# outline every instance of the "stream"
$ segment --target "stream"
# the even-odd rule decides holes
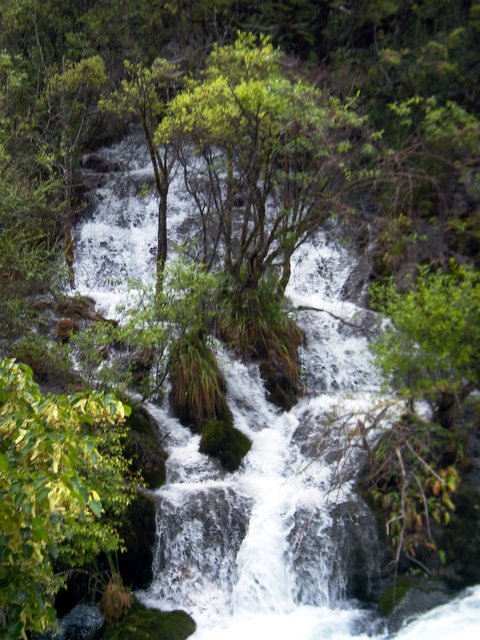
[[[368,311],[348,300],[359,257],[336,241],[333,226],[296,251],[292,260],[292,275],[286,293],[304,337],[300,352],[304,395],[290,412],[283,412],[268,402],[257,365],[238,360],[219,343],[213,343],[227,387],[228,403],[234,417],[234,426],[251,438],[253,445],[237,473],[226,473],[215,460],[198,452],[199,436],[182,427],[165,406],[147,403],[147,408],[168,436],[167,484],[158,490],[157,536],[152,585],[137,595],[147,606],[162,609],[183,609],[193,616],[198,628],[191,640],[292,640],[342,640],[348,638],[386,637],[385,625],[364,602],[374,598],[380,587],[380,546],[373,516],[353,488],[364,453],[352,445],[347,434],[361,416],[380,400],[377,375],[370,360],[367,335],[372,322]],[[108,173],[84,172],[91,187],[91,210],[75,228],[76,292],[94,297],[102,314],[114,318],[117,304],[128,296],[128,280],[151,281],[154,273],[158,206],[154,195],[144,186],[152,183],[151,167],[141,140],[134,135],[99,153],[118,169]],[[400,640],[480,638],[480,587],[475,587],[456,600],[412,621],[394,636]],[[178,176],[170,187],[168,214],[170,256],[191,235],[196,216]]]

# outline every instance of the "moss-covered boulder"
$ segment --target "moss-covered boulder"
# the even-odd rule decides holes
[[[182,611],[163,612],[146,608],[135,599],[128,615],[115,625],[107,625],[101,639],[106,640],[184,640],[194,633],[196,629],[196,624],[188,614]]]
[[[201,439],[199,448],[201,452],[212,456],[218,458],[225,469],[232,472],[238,469],[244,457],[250,449],[252,444],[249,438],[237,429],[232,426],[230,422],[215,420],[211,420],[203,425]]]
[[[146,588],[150,583],[153,577],[152,571],[154,550],[156,539],[156,506],[153,498],[149,495],[139,491],[135,499],[128,508],[121,530],[121,534],[124,540],[125,551],[118,555],[118,565],[124,584],[136,589]]]
[[[133,470],[140,472],[148,489],[155,489],[163,485],[166,479],[166,462],[168,455],[161,445],[161,438],[158,427],[146,410],[142,405],[135,405],[127,421],[130,430],[128,442],[125,451],[127,457],[131,458]]]
[[[448,603],[456,594],[441,580],[416,576],[402,576],[384,592],[379,601],[379,609],[381,614],[387,618],[387,625],[390,633],[396,632],[409,620],[435,607]]]

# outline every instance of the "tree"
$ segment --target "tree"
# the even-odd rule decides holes
[[[28,82],[21,57],[1,52],[0,57],[0,335],[1,349],[5,346],[4,342],[23,333],[28,324],[26,318],[32,309],[21,299],[32,293],[44,292],[58,276],[59,271],[57,263],[58,203],[61,197],[61,186],[53,171],[51,158],[43,146],[37,144],[35,126],[29,113]]]
[[[374,288],[374,305],[380,307],[390,320],[385,331],[372,347],[381,369],[397,391],[407,398],[428,400],[435,410],[439,421],[444,426],[451,426],[451,412],[455,405],[480,386],[480,368],[478,362],[478,353],[480,346],[480,279],[478,273],[471,268],[458,266],[452,263],[450,273],[436,273],[425,268],[421,269],[412,289],[407,293],[398,293],[393,282]]]
[[[157,129],[156,140],[159,145],[174,144],[183,171],[186,187],[196,205],[201,225],[201,242],[197,252],[209,268],[221,264],[241,287],[255,288],[265,275],[280,270],[279,294],[283,293],[289,278],[289,265],[292,252],[313,233],[327,217],[343,208],[342,197],[352,173],[346,161],[353,149],[348,139],[349,132],[363,123],[349,105],[330,99],[313,86],[301,80],[293,83],[282,73],[280,54],[268,38],[261,37],[258,44],[253,36],[242,34],[233,45],[213,48],[203,79],[188,82],[185,89],[172,100],[165,118]]]
[[[138,63],[124,62],[126,77],[121,83],[121,87],[107,99],[102,101],[102,108],[108,111],[133,115],[141,124],[152,163],[154,173],[155,187],[159,201],[158,231],[157,238],[157,290],[160,291],[167,257],[167,201],[174,163],[170,145],[166,144],[161,146],[156,145],[154,139],[155,130],[164,117],[170,94],[177,77],[177,71],[174,65],[163,59],[156,59],[150,68]]]
[[[0,365],[0,630],[10,639],[27,638],[27,632],[43,632],[55,621],[53,605],[54,596],[66,581],[66,572],[61,570],[81,566],[100,553],[117,550],[121,542],[115,527],[133,496],[133,485],[126,482],[128,475],[127,463],[122,457],[123,420],[130,410],[112,396],[94,392],[79,393],[69,397],[44,395],[33,381],[31,369],[12,360],[3,360]]]
[[[50,70],[46,78],[46,84],[39,103],[44,110],[39,119],[43,124],[44,138],[55,158],[61,172],[64,189],[64,198],[66,210],[66,218],[64,224],[64,250],[69,269],[70,283],[73,289],[74,283],[73,258],[72,213],[74,181],[74,170],[77,165],[81,148],[87,136],[95,114],[97,102],[106,80],[105,64],[100,56],[93,56],[74,63],[62,61],[62,68]]]

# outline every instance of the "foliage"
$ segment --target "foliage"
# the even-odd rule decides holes
[[[168,264],[164,277],[163,287],[160,293],[150,286],[133,283],[127,299],[119,310],[120,316],[119,325],[100,322],[70,338],[70,345],[76,359],[80,373],[88,384],[125,389],[133,384],[147,397],[153,397],[160,393],[168,371],[170,358],[170,348],[190,332],[197,333],[207,332],[214,318],[213,303],[222,282],[222,276],[207,272],[203,266],[180,257]]]
[[[116,623],[126,616],[132,604],[133,598],[132,594],[129,588],[124,585],[120,573],[116,572],[111,572],[109,578],[102,595],[100,603],[101,610],[104,618],[107,623]]]
[[[31,369],[10,359],[0,362],[0,471],[1,481],[0,520],[2,524],[0,540],[0,621],[7,638],[27,637],[27,631],[42,632],[54,622],[53,598],[65,581],[66,575],[58,570],[82,565],[91,560],[101,551],[116,550],[121,543],[114,524],[130,502],[133,489],[126,483],[127,463],[121,456],[123,435],[122,422],[129,409],[112,396],[94,392],[63,396],[43,395],[33,381]]]
[[[184,176],[186,187],[193,199],[200,217],[202,231],[198,252],[209,268],[220,263],[234,279],[254,289],[265,274],[280,269],[284,277],[278,283],[283,291],[289,278],[289,260],[295,248],[313,234],[326,217],[342,209],[341,196],[353,175],[346,162],[352,151],[346,132],[361,126],[362,120],[348,104],[329,98],[312,85],[302,80],[291,82],[280,70],[280,53],[267,38],[241,34],[233,45],[213,48],[202,80],[190,81],[171,103],[166,117],[157,130],[156,137],[159,144],[174,143]]]
[[[383,286],[375,286],[372,300],[375,307],[382,309],[391,320],[385,331],[373,346],[377,361],[385,375],[398,391],[406,397],[427,399],[437,405],[442,395],[449,393],[459,400],[472,390],[478,388],[480,380],[477,354],[480,347],[480,333],[478,320],[480,316],[480,280],[477,272],[471,268],[458,266],[452,263],[450,273],[436,273],[423,267],[408,294],[398,292],[393,281]]]
[[[243,354],[267,364],[267,370],[279,373],[295,395],[298,389],[298,363],[297,350],[301,340],[301,332],[288,313],[284,299],[276,293],[277,285],[275,279],[263,278],[255,288],[232,288],[224,294],[217,325],[218,332],[228,345]]]
[[[382,510],[386,526],[386,533],[395,550],[395,564],[399,562],[403,554],[411,561],[423,569],[443,559],[443,550],[438,548],[434,528],[434,524],[447,525],[455,508],[454,495],[460,482],[460,476],[456,465],[461,461],[462,453],[455,435],[436,425],[424,421],[412,413],[402,416],[384,431],[374,445],[370,461],[369,481],[371,498]]]

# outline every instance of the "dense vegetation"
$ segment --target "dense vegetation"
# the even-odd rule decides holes
[[[415,561],[421,547],[437,551],[429,518],[445,524],[450,519],[469,436],[458,415],[466,400],[479,386],[478,352],[480,223],[480,140],[479,99],[480,2],[476,0],[337,0],[270,2],[227,0],[133,0],[120,4],[111,0],[2,0],[0,16],[0,353],[30,364],[39,383],[52,387],[103,385],[106,390],[138,386],[144,395],[159,395],[168,372],[172,380],[172,404],[186,423],[202,432],[202,449],[214,454],[226,440],[234,453],[222,462],[227,469],[237,467],[250,442],[236,441],[211,345],[212,337],[259,361],[271,399],[288,408],[298,392],[297,348],[301,337],[283,302],[292,252],[333,215],[347,234],[370,254],[371,304],[392,319],[375,348],[379,364],[406,408],[403,417],[378,443],[371,460],[369,491],[383,510],[396,551]],[[51,618],[53,596],[61,583],[55,562],[68,569],[121,544],[110,519],[130,499],[121,492],[120,430],[103,428],[119,421],[122,404],[101,395],[50,396],[37,387],[24,367],[5,359],[0,378],[1,559],[0,626],[10,638],[25,630],[40,631]],[[83,206],[78,171],[82,154],[121,135],[131,122],[142,128],[154,167],[159,209],[156,291],[139,290],[135,312],[127,311],[120,327],[105,322],[83,301],[64,295],[76,270],[71,229]],[[180,167],[199,215],[199,235],[186,249],[185,261],[166,270],[168,192],[174,166]],[[432,407],[432,424],[414,414],[417,401],[426,399]],[[53,329],[47,312],[74,318],[70,325]],[[108,345],[116,364],[108,368],[100,346]],[[99,455],[105,477],[91,474]],[[132,356],[126,366],[118,348]],[[96,535],[80,536],[86,526]],[[72,371],[72,352],[79,367]]]

